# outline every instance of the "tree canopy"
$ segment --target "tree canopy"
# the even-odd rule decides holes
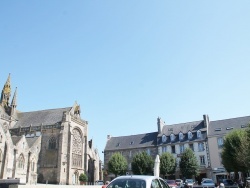
[[[238,129],[231,132],[227,134],[224,140],[223,148],[221,156],[222,158],[222,163],[228,172],[239,172],[237,171],[246,172],[247,170],[247,162],[249,165],[249,160],[247,158],[247,153],[249,153],[248,147],[249,143],[247,140],[247,134],[246,130],[242,129]]]
[[[160,157],[160,173],[163,175],[169,174],[173,174],[175,172],[176,166],[176,161],[173,155],[167,152],[165,153],[163,153]]]
[[[117,178],[117,175],[124,175],[126,173],[127,167],[127,162],[125,158],[121,154],[117,152],[118,153],[114,153],[111,157],[108,163],[108,170],[109,172],[114,174]]]
[[[133,157],[133,159],[131,164],[132,168],[133,174],[139,175],[143,175],[152,174],[153,170],[153,169],[154,162],[151,156],[149,156],[146,152],[142,152],[137,154]]]
[[[181,172],[183,176],[183,177],[188,178],[192,178],[193,175],[196,176],[199,174],[199,165],[196,157],[195,156],[193,151],[189,148],[186,148],[181,157],[180,163],[179,164]]]

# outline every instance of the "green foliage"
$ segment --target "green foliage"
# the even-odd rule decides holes
[[[247,164],[249,164],[249,155],[247,158],[247,153],[249,153],[249,144],[246,130],[242,129],[244,130],[235,130],[227,134],[227,135],[224,140],[223,148],[221,158],[222,156],[222,163],[228,172],[239,172],[237,171],[246,172],[247,170]]]
[[[169,174],[173,174],[175,172],[176,166],[176,161],[173,155],[167,152],[165,153],[163,153],[160,157],[160,173],[164,175]]]
[[[86,174],[82,173],[81,173],[79,177],[79,181],[86,182],[88,181],[88,178]]]
[[[193,175],[196,176],[199,174],[199,165],[197,160],[195,156],[193,151],[189,148],[186,148],[181,157],[180,163],[179,164],[181,172],[183,176],[183,177],[188,178],[192,178]]]
[[[117,177],[117,175],[124,175],[127,169],[127,162],[125,158],[119,153],[114,153],[111,157],[108,163],[108,171],[112,173]]]
[[[153,172],[154,161],[153,160],[151,156],[149,156],[146,152],[142,152],[140,153],[139,153],[134,156],[131,164],[132,168],[133,174],[140,175],[145,175],[152,174]]]

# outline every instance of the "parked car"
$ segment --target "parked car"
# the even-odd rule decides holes
[[[246,188],[250,188],[250,177],[247,177],[246,180]]]
[[[220,178],[219,183],[223,183],[225,185],[223,186],[237,187],[238,188],[238,184],[232,180],[230,179],[221,179]]]
[[[186,179],[185,183],[185,187],[186,186],[190,188],[193,188],[194,183],[193,179]]]
[[[204,187],[215,187],[215,184],[212,179],[205,179],[201,182],[201,186]]]
[[[182,187],[183,185],[183,180],[181,179],[176,179],[175,181],[177,185],[177,186]]]
[[[106,188],[110,182],[111,181],[106,181],[104,185],[102,185],[102,188]]]
[[[97,185],[104,185],[104,184],[103,180],[98,180],[94,183]]]
[[[114,179],[110,182],[106,188],[170,188],[163,178],[159,178],[161,177],[142,175],[128,175],[124,176],[120,176]]]
[[[171,188],[177,188],[177,185],[175,180],[165,180],[169,186]]]

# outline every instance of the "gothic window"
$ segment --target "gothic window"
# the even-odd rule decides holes
[[[56,149],[56,139],[53,135],[49,140],[48,145],[48,149]]]
[[[167,139],[166,135],[162,135],[162,141],[164,144],[167,140]]]
[[[82,167],[82,151],[83,143],[81,134],[79,130],[75,129],[71,132],[73,133],[72,146],[72,166],[77,167]]]
[[[20,169],[24,169],[25,159],[24,161],[24,156],[21,154],[18,159],[18,168]]]

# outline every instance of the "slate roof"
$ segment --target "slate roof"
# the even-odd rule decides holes
[[[24,112],[18,113],[18,121],[13,128],[24,127],[29,127],[32,123],[32,126],[40,126],[41,124],[46,125],[52,125],[62,121],[63,116],[63,112],[68,111],[70,111],[72,107],[68,107],[64,108],[52,109],[38,111],[28,112]]]
[[[185,134],[190,131],[193,132],[197,132],[199,130],[204,131],[207,129],[205,128],[204,127],[204,122],[202,119],[201,121],[197,121],[184,123],[169,125],[164,125],[162,131],[162,133],[157,136],[162,136],[164,133],[167,137],[168,136],[173,133],[174,135],[178,135],[181,131],[184,135]]]
[[[35,142],[36,142],[39,137],[35,136],[36,137],[30,137],[28,138],[26,137],[27,142],[29,147],[32,147]]]
[[[12,141],[15,146],[18,142],[19,142],[22,137],[23,136],[11,136]]]
[[[33,137],[26,137],[26,140],[28,144],[29,148],[32,147],[32,146],[36,141],[39,137],[35,136]],[[11,136],[13,144],[15,145],[20,141],[23,136]]]
[[[106,145],[105,150],[112,150],[125,149],[129,149],[145,147],[156,146],[157,144],[157,136],[158,132],[151,132],[153,133],[148,133],[135,135],[125,136],[116,137],[112,137],[107,141]]]
[[[208,137],[210,137],[216,135],[224,135],[233,130],[236,129],[246,128],[247,126],[250,122],[250,116],[246,116],[244,117],[240,117],[228,119],[214,121],[210,121],[208,131]]]

